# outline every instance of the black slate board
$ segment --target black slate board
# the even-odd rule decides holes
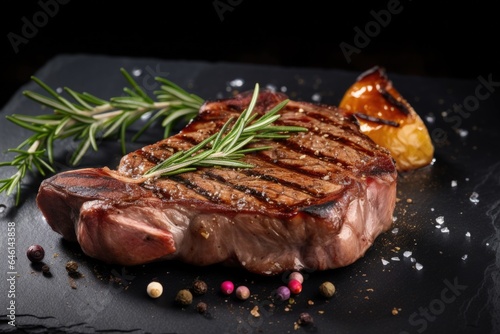
[[[25,182],[21,206],[15,208],[13,196],[0,195],[0,245],[1,331],[81,333],[99,332],[156,333],[424,333],[487,333],[500,331],[499,233],[500,185],[499,132],[496,128],[500,103],[497,80],[488,73],[478,74],[478,81],[464,81],[441,78],[410,77],[392,74],[389,67],[388,73],[396,88],[406,97],[427,123],[436,145],[435,161],[432,165],[400,176],[394,229],[380,236],[362,259],[348,267],[322,272],[306,272],[303,292],[294,297],[295,304],[271,303],[272,291],[283,284],[283,277],[261,277],[232,268],[213,266],[202,268],[171,262],[132,267],[107,266],[82,254],[78,246],[64,241],[44,221],[33,200],[42,177],[34,175]],[[103,98],[120,95],[126,83],[118,70],[122,67],[139,75],[135,79],[147,90],[155,90],[154,76],[163,76],[205,99],[228,97],[236,90],[242,91],[252,89],[255,83],[284,92],[294,99],[337,105],[343,94],[360,73],[319,69],[284,68],[236,64],[121,58],[87,55],[62,55],[55,58],[34,74],[52,87],[68,86],[78,91],[87,91]],[[34,115],[46,112],[18,91],[0,113],[1,161],[11,160],[14,155],[5,153],[6,149],[17,146],[29,133],[3,119],[13,113]],[[210,288],[206,295],[195,298],[193,305],[182,308],[173,303],[177,290],[190,286],[196,277],[205,280]],[[83,166],[116,166],[121,155],[117,142],[105,142],[99,152],[85,159]],[[46,250],[45,262],[51,266],[52,277],[46,277],[26,259],[25,251],[30,244],[41,244]],[[248,301],[239,301],[233,296],[223,296],[218,291],[219,284],[226,279],[249,287],[253,295]],[[68,169],[68,157],[75,144],[69,141],[58,145],[58,171]],[[65,268],[67,260],[77,260],[84,277],[75,280],[76,289],[72,289]],[[10,270],[8,262],[8,226],[15,228],[16,266]],[[153,300],[146,295],[146,285],[153,279],[159,280],[166,288],[161,298]],[[333,281],[338,293],[327,301],[318,294],[318,286],[325,280]],[[138,142],[128,146],[130,150],[158,140],[162,130],[158,128],[151,131]],[[297,328],[293,327],[301,312],[309,312],[314,318],[313,325]],[[208,303],[208,314],[197,314],[195,306],[199,300]],[[442,216],[449,233],[443,233],[436,222],[438,216]],[[12,169],[0,168],[0,179],[12,175]],[[21,90],[41,91],[32,81]],[[479,195],[477,204],[469,201],[473,191]],[[260,317],[253,317],[250,311],[259,306]],[[453,111],[453,105],[463,105],[461,112]],[[411,257],[404,257],[404,251],[412,251]],[[15,301],[15,310],[6,309]],[[9,325],[15,315],[15,327]],[[417,262],[423,266],[421,270],[416,269]],[[11,271],[17,272],[10,282]]]

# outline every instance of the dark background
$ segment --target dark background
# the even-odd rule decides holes
[[[473,1],[464,6],[457,2],[431,2],[404,0],[370,1],[368,5],[355,1],[350,2],[302,1],[223,0],[193,1],[153,1],[119,2],[64,0],[16,1],[4,1],[0,19],[2,40],[1,45],[2,62],[0,107],[4,105],[19,87],[29,81],[31,76],[53,56],[63,53],[78,53],[170,59],[218,61],[276,65],[290,67],[336,68],[362,72],[373,65],[382,65],[392,72],[401,74],[472,79],[492,74],[492,79],[497,81],[499,56],[498,45],[499,20],[492,3]],[[377,24],[373,13],[387,12],[389,6],[395,6],[397,13],[390,14],[387,25]],[[346,43],[359,50],[351,55],[351,62],[347,60],[340,47],[340,43]],[[371,27],[369,40],[359,41],[355,27],[364,32]],[[28,28],[31,23],[35,30]]]

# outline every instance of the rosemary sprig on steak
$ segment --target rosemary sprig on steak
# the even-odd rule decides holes
[[[0,167],[14,167],[18,170],[8,178],[0,180],[0,193],[5,192],[9,195],[16,191],[16,205],[20,202],[21,185],[28,172],[36,170],[43,176],[49,173],[55,173],[53,147],[54,143],[61,139],[70,138],[80,142],[70,160],[70,164],[76,166],[90,149],[98,151],[98,139],[119,137],[125,155],[126,130],[146,113],[153,113],[148,121],[135,135],[132,140],[136,139],[156,121],[162,120],[161,124],[165,130],[165,137],[169,136],[173,123],[182,118],[189,120],[195,116],[204,102],[202,98],[189,93],[165,78],[155,78],[161,85],[160,89],[154,92],[155,100],[150,97],[125,70],[120,69],[130,86],[123,89],[126,95],[105,100],[88,93],[80,93],[66,87],[64,91],[71,97],[71,101],[60,94],[36,77],[31,78],[47,92],[48,96],[31,91],[22,92],[25,96],[42,105],[49,107],[53,112],[49,114],[34,116],[16,114],[5,117],[10,121],[21,127],[29,130],[34,133],[17,147],[7,151],[17,154],[12,161],[1,162]],[[238,160],[249,152],[266,149],[266,147],[245,148],[245,145],[258,139],[287,138],[286,132],[303,130],[296,127],[278,127],[270,125],[280,116],[275,114],[283,107],[285,103],[276,106],[275,111],[265,115],[253,123],[256,115],[251,115],[258,91],[257,84],[253,103],[234,124],[229,133],[225,133],[231,126],[232,120],[227,123],[219,134],[215,134],[202,143],[185,152],[179,152],[148,172],[145,178],[182,173],[202,166],[252,167]]]
[[[146,113],[152,113],[151,117],[131,140],[135,140],[155,122],[160,121],[165,130],[165,137],[169,135],[173,124],[180,119],[189,120],[197,114],[204,100],[197,96],[189,93],[169,80],[159,77],[155,78],[161,85],[160,89],[154,92],[155,100],[149,96],[136,82],[123,67],[121,71],[130,86],[123,89],[126,96],[114,97],[108,100],[102,99],[86,92],[80,93],[66,87],[64,91],[71,99],[67,99],[36,77],[31,78],[49,94],[44,95],[31,91],[22,92],[26,97],[51,109],[52,113],[35,116],[16,114],[5,116],[8,120],[23,128],[30,130],[34,133],[15,148],[7,150],[17,155],[10,161],[1,162],[0,167],[14,167],[18,170],[11,176],[0,180],[0,193],[5,192],[9,195],[17,190],[16,205],[19,204],[22,181],[29,171],[37,170],[42,176],[55,172],[53,151],[54,143],[62,139],[71,138],[80,143],[70,159],[70,165],[77,165],[89,149],[98,150],[98,139],[119,137],[123,153],[125,153],[125,138],[126,130]]]
[[[259,92],[259,85],[256,83],[250,104],[240,115],[236,120],[230,118],[219,131],[188,150],[177,152],[145,173],[144,177],[149,178],[173,175],[195,170],[199,167],[207,167],[218,166],[242,168],[250,168],[254,166],[240,160],[247,153],[270,149],[270,146],[256,146],[248,147],[247,145],[265,139],[281,139],[288,138],[290,132],[306,132],[306,128],[295,126],[275,126],[271,124],[281,117],[277,114],[289,101],[284,100],[256,120],[257,114],[253,113]]]

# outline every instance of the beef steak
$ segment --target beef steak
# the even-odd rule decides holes
[[[275,124],[306,127],[309,131],[290,135],[288,139],[264,142],[270,149],[246,155],[244,161],[256,166],[248,169],[218,168],[201,168],[194,172],[159,178],[143,183],[129,182],[177,151],[188,149],[219,130],[230,117],[238,115],[249,105],[252,93],[246,92],[232,98],[205,102],[198,115],[179,133],[126,155],[114,171],[104,168],[88,168],[58,173],[42,182],[37,197],[37,204],[51,228],[69,240],[77,241],[85,254],[109,263],[131,265],[174,259],[201,266],[219,263],[233,266],[238,265],[253,273],[272,275],[288,270],[325,270],[349,265],[364,255],[376,237],[391,226],[395,204],[397,173],[394,161],[386,149],[380,147],[359,131],[357,123],[336,107],[290,100],[280,112],[281,116]],[[283,94],[261,90],[254,112],[262,114],[288,97]]]

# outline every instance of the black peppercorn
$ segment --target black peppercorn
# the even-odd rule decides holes
[[[199,302],[196,307],[197,311],[201,314],[207,313],[206,312],[208,307],[206,303],[202,302]]]
[[[44,276],[51,276],[50,268],[49,265],[45,264],[41,267],[41,270]]]
[[[299,319],[298,321],[299,325],[309,325],[313,323],[313,319],[311,315],[309,313],[305,312],[304,312],[300,314]]]
[[[198,295],[202,295],[206,293],[208,288],[206,283],[204,281],[200,280],[195,280],[193,284],[192,289],[193,294]]]

